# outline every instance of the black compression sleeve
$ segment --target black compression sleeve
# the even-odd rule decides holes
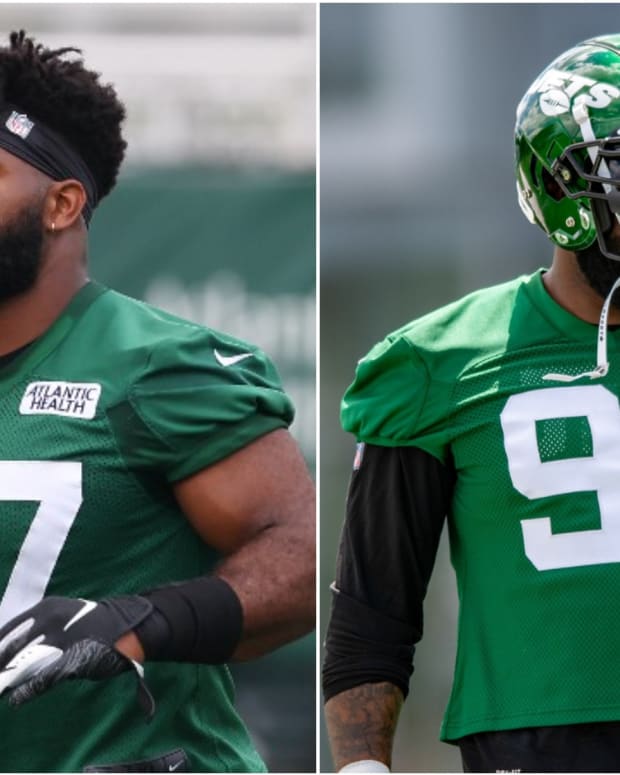
[[[206,576],[140,593],[154,605],[154,612],[134,629],[148,661],[168,661],[219,664],[229,660],[241,639],[243,618],[241,603],[233,589],[222,579],[216,576]]]
[[[415,447],[390,448],[366,445],[361,465],[352,475],[347,501],[346,517],[339,549],[333,605],[326,640],[326,656],[323,668],[323,690],[326,699],[347,689],[369,682],[391,681],[407,695],[415,645],[421,637],[423,625],[422,605],[434,563],[441,530],[452,497],[454,474],[452,464],[444,465],[432,456]]]
[[[399,687],[405,697],[408,691],[408,684],[412,669],[413,643],[415,639],[415,631],[410,625],[385,615],[380,611],[368,607],[340,591],[334,584],[331,616],[325,644],[327,654],[323,669],[323,684],[325,700],[345,690],[361,684],[388,681]]]

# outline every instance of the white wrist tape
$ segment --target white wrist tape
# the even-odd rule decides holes
[[[340,773],[348,772],[351,773],[389,773],[390,769],[383,763],[376,760],[367,759],[349,763],[339,770]]]

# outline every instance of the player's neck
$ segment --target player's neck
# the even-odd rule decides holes
[[[34,287],[25,293],[0,303],[0,355],[5,355],[27,344],[42,335],[59,316],[79,289],[89,280],[85,262],[79,261],[62,261],[56,262],[49,262],[44,265]]]
[[[551,268],[543,276],[543,280],[546,290],[556,302],[580,319],[598,325],[604,300],[590,286],[580,270],[574,254],[556,247]],[[620,309],[610,305],[608,323],[612,325],[620,324]]]

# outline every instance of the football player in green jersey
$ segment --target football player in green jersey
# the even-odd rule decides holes
[[[446,514],[460,602],[458,645],[453,687],[441,733],[442,739],[460,745],[465,772],[616,772],[620,771],[620,627],[617,614],[620,578],[620,308],[616,291],[620,283],[620,34],[585,41],[557,58],[529,88],[517,110],[516,169],[520,205],[529,220],[543,228],[555,247],[551,269],[469,295],[394,332],[362,359],[342,404],[342,425],[359,440],[339,555],[324,669],[327,723],[336,766],[344,771],[387,772],[400,706],[408,690],[414,648],[422,633],[422,604]]]
[[[86,262],[88,222],[97,203],[113,188],[125,148],[120,129],[125,112],[115,93],[67,49],[49,51],[20,32],[0,52],[0,523],[0,770],[5,771],[261,771],[265,768],[233,706],[233,688],[226,660],[253,658],[312,629],[314,618],[314,490],[300,452],[287,431],[294,412],[270,361],[257,348],[135,301],[89,281]]]

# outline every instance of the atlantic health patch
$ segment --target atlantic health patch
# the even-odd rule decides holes
[[[54,381],[40,381],[30,383],[27,387],[20,404],[19,411],[21,415],[48,414],[75,417],[83,419],[93,419],[101,393],[101,385],[97,383],[85,383]]]

